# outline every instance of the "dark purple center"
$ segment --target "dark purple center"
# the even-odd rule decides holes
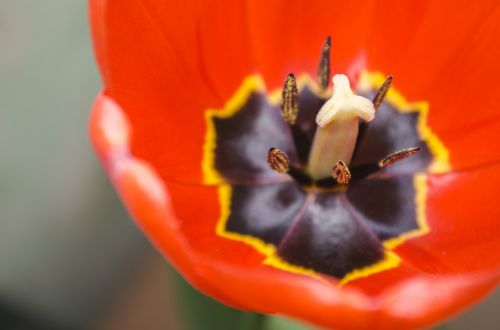
[[[369,125],[361,124],[360,131],[365,131],[360,136],[351,165],[353,180],[345,189],[338,189],[326,178],[327,185],[333,189],[309,189],[309,183],[299,182],[269,169],[266,160],[267,151],[274,145],[289,155],[291,164],[300,169],[307,160],[310,146],[316,129],[315,118],[324,101],[305,86],[299,93],[300,109],[295,130],[291,130],[281,117],[279,107],[271,105],[264,94],[256,92],[250,95],[243,107],[232,116],[227,118],[212,117],[216,132],[215,170],[232,186],[230,200],[230,213],[226,225],[226,231],[254,237],[276,246],[279,256],[289,263],[340,278],[353,271],[374,264],[384,257],[383,241],[418,228],[415,200],[414,176],[417,172],[426,170],[432,159],[427,145],[417,132],[418,112],[401,112],[386,102],[381,105],[374,120]],[[416,156],[381,170],[374,174],[368,175],[379,160],[394,152],[409,147],[421,147],[421,151]]]

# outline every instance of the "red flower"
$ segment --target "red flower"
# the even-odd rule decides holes
[[[495,0],[478,2],[455,1],[451,3],[426,1],[395,3],[367,1],[352,3],[332,1],[234,1],[190,3],[167,1],[135,1],[91,0],[90,7],[92,28],[98,62],[105,88],[96,101],[91,118],[91,137],[103,164],[132,215],[158,249],[196,288],[233,307],[265,313],[280,313],[328,327],[382,329],[423,327],[439,322],[478,300],[495,287],[500,278],[500,209],[495,202],[500,180],[500,149],[493,147],[500,125],[497,92],[500,88],[497,37],[500,32],[500,10]],[[415,190],[407,207],[416,218],[413,227],[380,237],[385,259],[359,267],[328,269],[317,264],[305,267],[293,250],[277,251],[272,241],[228,229],[226,221],[237,212],[234,195],[242,177],[267,183],[268,173],[246,176],[245,162],[236,172],[230,165],[245,158],[215,152],[214,143],[221,151],[221,130],[216,126],[249,104],[251,91],[262,93],[262,80],[270,91],[279,91],[287,72],[315,75],[319,47],[326,35],[332,35],[332,72],[347,72],[351,77],[364,70],[365,83],[379,79],[365,72],[378,71],[393,74],[396,88],[388,102],[400,112],[416,110],[415,134],[405,130],[403,136],[416,135],[434,164],[426,175],[417,175]],[[362,203],[356,211],[365,214],[374,211],[372,204]],[[405,99],[426,101],[408,104]],[[372,240],[372,230],[363,237]],[[356,194],[351,187],[345,194]],[[393,214],[386,207],[383,214]]]

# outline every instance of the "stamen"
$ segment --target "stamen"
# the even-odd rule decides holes
[[[392,84],[392,77],[391,75],[386,78],[386,79],[382,85],[377,92],[372,101],[375,112],[376,112],[382,103],[386,95]],[[360,125],[358,135],[358,137],[355,148],[355,152],[353,156],[354,157],[357,150],[359,150],[359,147],[364,138],[367,128],[369,124],[367,123],[363,123],[365,124]]]
[[[382,169],[386,167],[390,166],[415,154],[421,150],[419,146],[402,150],[389,155],[377,163],[372,163],[355,166],[351,168],[352,181],[358,181],[364,178],[375,174]]]
[[[296,121],[299,109],[298,90],[296,80],[294,75],[295,74],[291,73],[286,77],[282,92],[281,114],[284,120],[291,125],[294,125]]]
[[[318,80],[321,88],[324,90],[328,88],[329,79],[330,75],[330,58],[331,42],[331,38],[329,35],[324,42],[320,59],[320,63],[318,67],[317,74]]]
[[[289,159],[287,155],[279,149],[275,147],[269,149],[267,156],[267,162],[270,168],[275,171],[282,174],[287,174],[293,179],[299,183],[305,186],[311,185],[313,181],[311,177],[308,175],[301,169],[290,165]]]
[[[289,168],[289,160],[288,156],[279,149],[275,147],[273,147],[269,149],[267,157],[267,162],[270,168],[275,171],[279,173],[284,173],[288,172]]]
[[[421,148],[419,147],[413,147],[396,152],[386,157],[377,164],[381,168],[387,167],[395,163],[405,159],[415,154],[421,150]]]
[[[299,111],[299,94],[296,79],[293,73],[290,73],[286,78],[282,91],[281,110],[281,115],[285,122],[287,122],[290,128],[291,132],[297,151],[299,160],[302,165],[306,164],[311,142],[310,139],[306,136],[298,125],[295,125]]]
[[[350,182],[351,178],[351,174],[348,167],[347,166],[342,160],[339,160],[333,167],[332,173],[332,177],[340,184],[347,184]]]
[[[391,86],[392,82],[392,76],[388,76],[382,85],[377,92],[372,102],[376,111],[379,108],[383,101],[387,93]]]

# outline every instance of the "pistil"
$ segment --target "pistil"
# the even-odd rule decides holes
[[[354,94],[351,89],[348,78],[344,75],[338,74],[333,77],[333,95],[323,106],[318,113],[316,120],[318,126],[312,146],[308,164],[307,171],[313,179],[319,179],[327,177],[331,175],[332,166],[340,160],[347,165],[350,163],[358,135],[359,123],[359,118],[368,122],[374,119],[375,109],[371,100]]]

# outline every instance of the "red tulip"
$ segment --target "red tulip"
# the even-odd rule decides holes
[[[498,106],[500,9],[496,1],[410,2],[358,1],[354,3],[334,1],[235,1],[201,2],[90,0],[90,12],[94,45],[105,87],[93,107],[90,129],[93,145],[126,206],[151,241],[193,286],[232,307],[264,313],[276,313],[337,329],[396,329],[429,326],[450,317],[485,296],[500,280],[500,208],[495,203],[500,184],[500,149],[494,145],[500,126]],[[307,151],[315,130],[314,116],[329,94],[315,80],[321,44],[327,34],[332,36],[332,73],[346,73],[357,91],[369,95],[383,83],[381,72],[395,76],[394,85],[370,124],[364,125],[353,157],[334,165],[334,178],[326,179],[328,189],[317,189],[322,175],[313,175]],[[288,93],[288,105],[281,121],[276,98],[289,71],[298,75],[298,102]],[[401,148],[418,147],[421,152],[390,167],[391,162],[417,152],[414,148],[375,163]],[[362,170],[366,164],[379,171],[366,176]],[[266,167],[266,153],[271,146],[269,163],[276,173]],[[322,70],[321,78],[330,76]]]

